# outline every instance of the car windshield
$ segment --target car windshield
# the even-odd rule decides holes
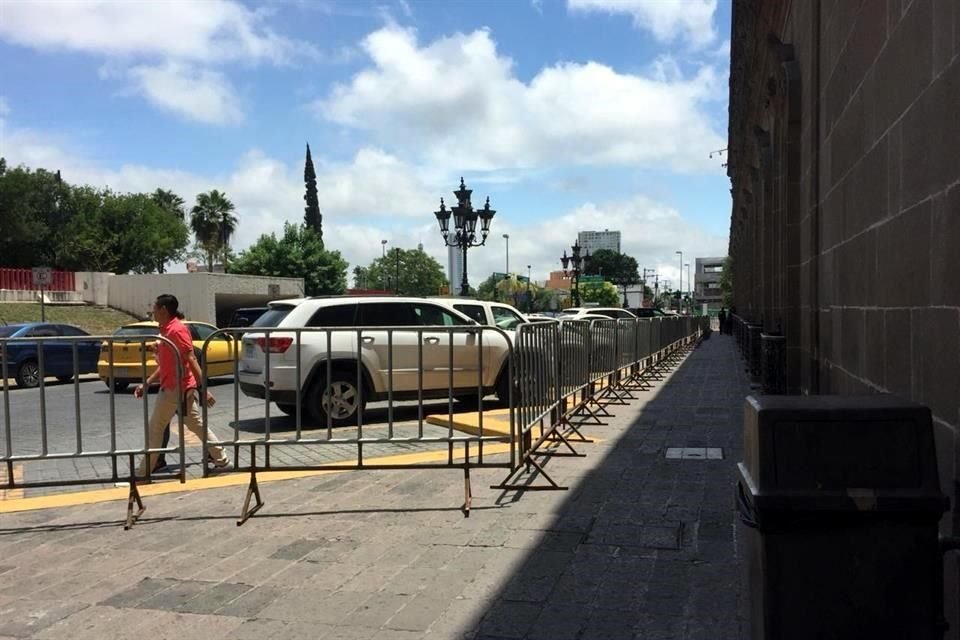
[[[10,337],[24,326],[22,325],[10,325],[0,327],[0,338],[6,337]]]
[[[294,306],[285,305],[283,306],[274,306],[264,313],[252,323],[251,327],[277,327],[284,318],[293,310]]]
[[[159,327],[147,326],[125,326],[115,331],[113,335],[117,337],[152,336],[159,335]]]

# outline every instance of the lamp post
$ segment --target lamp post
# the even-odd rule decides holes
[[[688,311],[691,315],[693,314],[692,295],[692,282],[690,276],[690,263],[685,263],[684,265],[687,271],[688,281],[687,280],[688,298]]]
[[[529,314],[532,308],[531,291],[531,265],[527,265],[528,272],[527,291],[527,311]]]
[[[381,239],[382,251],[382,258],[385,258],[385,248],[387,244],[388,240],[384,239],[382,241]]]
[[[510,273],[509,268],[509,241],[510,235],[505,233],[501,235],[505,240],[506,245],[505,246],[505,272],[509,278]]]
[[[680,256],[680,270],[678,291],[680,292],[680,300],[678,304],[678,312],[682,311],[682,298],[683,292],[682,283],[683,267],[683,256],[682,251],[678,251],[674,252]]]
[[[582,270],[586,268],[591,258],[588,249],[583,257],[580,254],[581,249],[578,239],[572,247],[572,255],[568,257],[565,250],[561,259],[565,275],[569,268],[572,275],[573,285],[571,292],[574,306],[580,306],[579,285],[579,277]]]
[[[467,250],[471,247],[483,246],[487,238],[491,222],[496,212],[490,208],[489,197],[487,197],[483,209],[474,210],[471,203],[472,190],[466,188],[463,177],[461,177],[459,189],[453,193],[457,198],[457,205],[448,210],[441,197],[440,209],[434,213],[438,221],[446,246],[459,248],[462,253],[462,265],[461,296],[469,296],[469,289],[467,270]],[[481,224],[479,243],[477,239],[476,230],[478,218]],[[449,224],[452,214],[454,221],[454,230],[449,230]]]
[[[399,276],[400,268],[400,257],[401,251],[399,247],[394,247],[395,259],[395,270],[394,293],[395,295],[399,295],[399,286],[400,280]]]

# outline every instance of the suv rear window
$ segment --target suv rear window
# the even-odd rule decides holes
[[[251,327],[277,327],[284,318],[292,311],[294,307],[289,305],[277,306],[272,307],[252,323]]]

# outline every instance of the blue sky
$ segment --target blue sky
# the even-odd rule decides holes
[[[488,194],[497,213],[487,247],[470,251],[470,278],[474,284],[505,264],[503,233],[510,233],[511,268],[532,264],[535,279],[545,278],[581,229],[621,229],[624,251],[676,282],[678,249],[688,257],[726,254],[730,204],[727,178],[714,150],[725,147],[730,3],[713,0],[560,0],[428,1],[240,0],[19,2],[0,0],[0,153],[13,163],[61,170],[66,180],[132,191],[172,188],[191,203],[199,191],[219,187],[236,203],[240,226],[234,244],[239,250],[287,221],[303,220],[303,143],[310,142],[317,168],[326,242],[356,266],[381,254],[380,239],[409,249],[419,242],[444,264],[446,254],[432,213],[464,176],[477,206]]]

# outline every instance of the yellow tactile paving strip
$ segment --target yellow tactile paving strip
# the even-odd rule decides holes
[[[128,487],[77,492],[0,501],[0,513],[6,513],[74,506],[127,499]],[[142,497],[244,485],[249,482],[249,474],[241,472],[190,480],[182,484],[175,481],[170,481],[140,486],[139,490]],[[370,465],[408,465],[447,461],[449,454],[447,450],[440,450],[368,459],[364,463]],[[257,476],[260,483],[309,477],[345,472],[351,469],[343,470],[262,472]],[[510,445],[505,443],[484,444],[484,455],[493,455],[510,452]],[[462,448],[457,447],[452,455],[455,460],[461,460],[465,457]],[[471,446],[471,458],[476,456],[476,448]],[[353,461],[344,461],[344,465],[352,465]]]

